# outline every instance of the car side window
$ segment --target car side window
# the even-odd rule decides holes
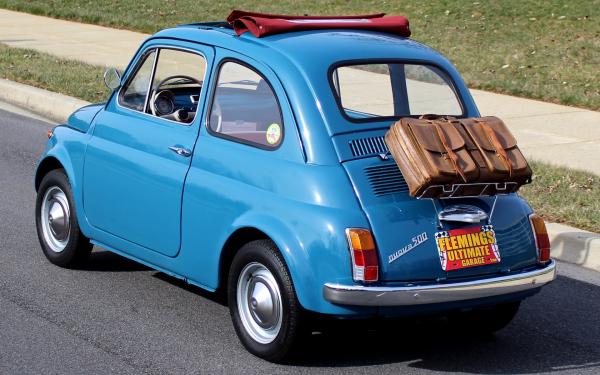
[[[208,123],[210,131],[216,135],[265,148],[272,149],[279,146],[283,137],[283,124],[281,110],[275,94],[268,81],[262,75],[250,68],[239,63],[228,61],[221,65],[211,107],[210,117]]]
[[[138,111],[144,111],[144,107],[148,93],[149,84],[152,78],[152,72],[156,53],[156,49],[151,51],[144,56],[132,79],[130,79],[122,91],[118,99],[121,106]]]
[[[191,123],[195,117],[207,64],[205,58],[201,55],[193,52],[167,48],[160,48],[153,50],[146,55],[135,72],[122,91],[119,100],[121,106],[173,121],[185,124]]]
[[[148,107],[151,114],[169,120],[187,124],[192,122],[195,116],[206,69],[206,60],[203,56],[193,52],[166,48],[160,48],[153,78]]]

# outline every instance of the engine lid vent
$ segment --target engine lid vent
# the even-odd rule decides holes
[[[400,193],[408,192],[408,186],[401,172],[396,164],[385,164],[387,165],[375,166],[365,168],[365,173],[373,191],[376,196],[380,196],[393,193]]]
[[[373,155],[384,154],[388,152],[388,148],[384,140],[384,136],[376,136],[374,137],[361,138],[350,140],[349,143],[350,149],[352,153],[353,157],[358,157],[368,155]]]

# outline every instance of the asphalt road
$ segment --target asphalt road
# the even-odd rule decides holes
[[[375,331],[347,324],[336,330],[313,336],[291,364],[286,366],[270,364],[247,353],[238,342],[231,324],[227,308],[212,295],[101,249],[95,249],[86,269],[68,270],[51,265],[44,257],[39,247],[34,228],[34,193],[32,183],[34,162],[43,149],[49,124],[0,110],[0,374],[41,374],[148,373],[152,374],[233,373],[320,373],[432,374],[457,372],[471,374],[518,374],[541,373],[600,374],[600,275],[563,264],[560,277],[539,294],[525,301],[513,323],[498,334],[475,338],[464,335],[453,336],[440,320],[390,321]]]

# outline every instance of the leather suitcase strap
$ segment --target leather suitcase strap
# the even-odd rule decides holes
[[[403,132],[399,129],[401,125],[398,123],[393,125],[385,137],[388,148],[394,157],[394,159],[399,166],[410,188],[415,184],[422,183],[423,177],[419,170],[414,167],[418,165],[415,161],[415,155],[409,151],[403,143],[395,140],[410,138],[410,134]]]
[[[467,178],[464,172],[458,164],[458,157],[449,145],[445,136],[441,128],[440,129],[440,124],[429,121],[430,124],[434,126],[437,132],[439,139],[447,154],[455,170],[461,177],[466,184]]]
[[[499,140],[495,132],[490,125],[484,122],[476,121],[482,125],[490,141],[494,147],[496,153],[506,166],[509,172],[509,177],[512,177],[513,173],[513,165],[506,152]]]

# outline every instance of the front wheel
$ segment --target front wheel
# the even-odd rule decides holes
[[[44,176],[39,186],[36,204],[36,227],[39,241],[45,256],[54,264],[63,267],[71,267],[79,264],[87,258],[92,250],[92,246],[89,241],[80,231],[73,202],[71,187],[64,170],[57,169],[49,172]]]
[[[240,340],[249,352],[257,356],[273,362],[281,361],[288,355],[296,340],[299,333],[301,311],[289,272],[281,255],[275,245],[270,240],[257,240],[244,245],[234,257],[229,274],[228,287],[228,299],[233,325]]]

